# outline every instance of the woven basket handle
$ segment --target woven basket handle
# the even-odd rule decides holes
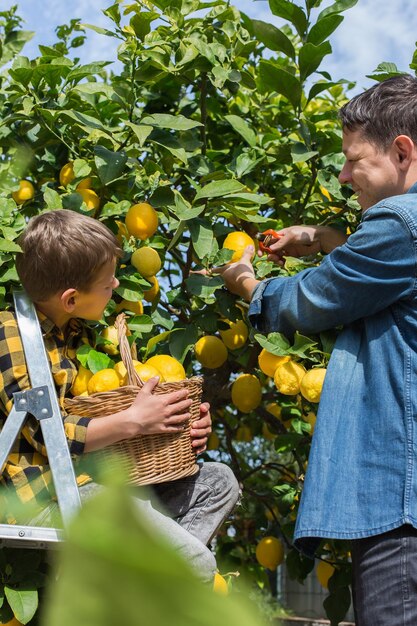
[[[136,347],[134,343],[130,347],[127,337],[127,329],[126,316],[124,313],[120,313],[117,317],[114,324],[118,334],[119,348],[121,358],[127,370],[128,382],[129,385],[135,385],[141,387],[145,384],[144,383],[134,368],[133,359],[136,354]]]

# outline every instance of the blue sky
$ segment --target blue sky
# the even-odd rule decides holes
[[[381,61],[395,62],[401,70],[407,71],[416,46],[417,30],[417,13],[410,0],[391,0],[387,2],[380,0],[358,0],[358,4],[344,13],[345,19],[331,38],[333,54],[328,57],[322,67],[331,73],[333,79],[344,77],[357,82],[357,92],[373,83],[365,77],[372,72]],[[25,50],[25,54],[30,57],[37,55],[37,45],[55,42],[54,30],[56,26],[67,22],[72,18],[79,17],[84,22],[106,27],[110,23],[101,11],[111,4],[111,0],[74,0],[70,3],[62,0],[2,0],[0,4],[2,10],[18,3],[20,15],[25,19],[25,28],[36,32],[35,37]],[[87,44],[79,50],[83,62],[89,62],[93,60],[116,60],[116,40],[89,31]],[[279,25],[279,20],[272,15],[267,1],[243,0],[234,0],[235,5],[250,16]],[[325,0],[321,7],[329,5],[332,0]],[[302,0],[296,2],[305,5]]]

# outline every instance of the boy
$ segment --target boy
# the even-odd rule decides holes
[[[151,394],[159,378],[150,379],[141,389],[131,407],[100,419],[94,419],[66,414],[62,404],[77,374],[76,350],[81,344],[91,340],[89,330],[80,320],[99,320],[119,281],[115,277],[116,263],[122,252],[113,233],[98,220],[67,210],[59,210],[45,213],[31,219],[19,242],[23,252],[17,255],[16,266],[21,283],[36,307],[63,417],[64,427],[71,454],[76,457],[141,434],[170,433],[180,431],[189,416],[190,402],[185,389],[162,395]],[[154,493],[175,521],[154,508],[154,500],[146,499],[139,491],[135,499],[137,505],[194,567],[202,579],[208,581],[213,578],[216,566],[214,557],[206,546],[234,507],[239,491],[236,479],[228,467],[219,463],[204,463],[196,475],[154,487]],[[36,504],[44,509],[36,521],[48,525],[51,506],[45,506],[53,497],[51,477],[41,431],[37,420],[29,416],[9,456],[2,479],[7,487],[12,487],[21,502]],[[11,310],[0,313],[0,419],[4,422],[12,407],[13,393],[31,388],[15,316]],[[198,452],[204,451],[211,424],[209,405],[201,404],[201,418],[194,424],[191,432],[192,444]],[[82,501],[101,488],[84,475],[77,478]]]

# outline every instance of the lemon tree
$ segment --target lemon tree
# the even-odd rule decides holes
[[[314,337],[256,334],[251,327],[246,305],[225,290],[217,273],[192,273],[238,260],[248,244],[256,247],[256,233],[297,223],[330,224],[350,233],[357,224],[357,204],[337,182],[341,164],[341,132],[334,112],[348,99],[349,78],[335,79],[321,69],[323,59],[332,53],[329,39],[356,0],[343,0],[322,8],[323,0],[269,0],[270,20],[252,19],[225,0],[202,3],[197,0],[151,0],[141,3],[117,1],[103,10],[108,27],[81,25],[76,16],[56,29],[56,42],[40,47],[38,57],[28,58],[23,47],[32,34],[22,29],[16,6],[0,14],[1,115],[0,210],[0,304],[3,309],[12,305],[12,289],[18,285],[14,262],[17,240],[28,218],[42,211],[64,208],[92,216],[106,224],[116,235],[124,252],[116,273],[119,283],[100,322],[93,326],[96,344],[78,350],[79,374],[72,393],[89,393],[95,376],[102,380],[93,391],[127,383],[114,326],[117,314],[125,312],[136,363],[159,372],[162,381],[178,381],[196,374],[204,374],[204,399],[211,403],[214,433],[204,459],[228,462],[242,485],[245,505],[234,512],[227,531],[218,536],[217,555],[223,571],[240,571],[256,586],[269,587],[265,566],[256,559],[256,547],[265,536],[281,540],[287,574],[301,583],[314,567],[292,548],[292,538],[325,371],[337,333],[333,330]],[[339,565],[330,585],[328,615],[346,593],[349,562],[343,542],[333,541],[322,548],[323,559]],[[116,58],[104,58],[83,65],[77,52],[90,28],[118,42],[118,72],[109,69]],[[287,257],[281,267],[254,253],[253,262],[257,278],[286,277],[322,262],[320,254],[301,259]],[[382,64],[375,73],[376,80],[398,72],[393,64]],[[8,620],[9,598],[0,611]],[[283,26],[273,26],[272,15],[281,19]]]

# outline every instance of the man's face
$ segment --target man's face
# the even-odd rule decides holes
[[[357,195],[358,202],[364,211],[385,198],[400,194],[404,191],[398,166],[398,156],[393,143],[385,152],[376,147],[364,138],[361,131],[350,131],[344,128],[343,135],[343,150],[346,160],[339,177],[340,184],[349,184]]]

